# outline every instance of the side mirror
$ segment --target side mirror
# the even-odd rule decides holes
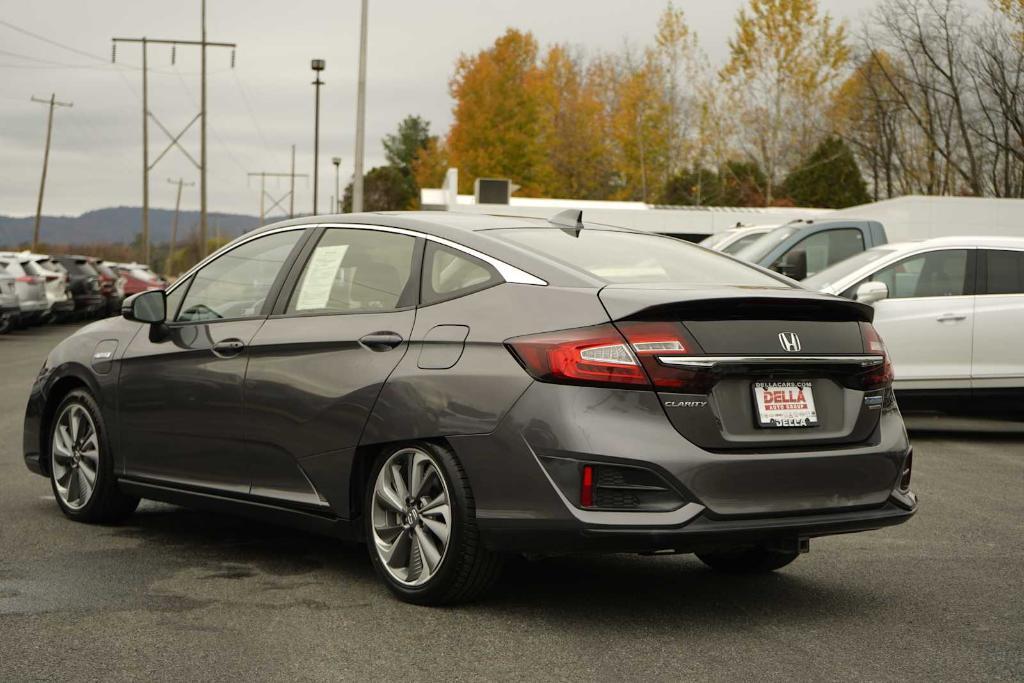
[[[779,259],[777,270],[784,275],[798,281],[805,279],[807,276],[807,255],[805,250],[801,249],[795,251],[791,251],[787,253]]]
[[[883,282],[868,281],[863,283],[856,289],[855,300],[862,303],[871,304],[889,297],[889,293],[887,285]]]
[[[149,290],[129,297],[122,304],[122,315],[129,320],[153,324],[163,323],[166,318],[166,307],[165,294],[163,290]]]

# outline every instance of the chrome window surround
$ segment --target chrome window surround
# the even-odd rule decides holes
[[[365,224],[325,223],[311,223],[283,227],[253,234],[231,246],[229,250],[215,252],[198,263],[177,279],[166,291],[169,293],[203,267],[217,258],[242,245],[264,236],[294,230],[302,230],[319,227],[370,230],[400,234],[425,239],[451,248],[474,257],[492,266],[507,283],[548,286],[546,281],[509,264],[471,248],[437,236],[405,229]]]
[[[660,356],[656,359],[664,365],[705,368],[720,365],[744,365],[748,364],[757,365],[776,364],[811,365],[834,364],[851,364],[869,367],[881,364],[884,360],[883,356],[876,355],[828,356],[794,356],[774,355],[772,356],[691,356],[687,357],[673,356]]]

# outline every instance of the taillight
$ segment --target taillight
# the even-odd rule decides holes
[[[714,382],[713,376],[706,371],[662,364],[657,358],[703,353],[679,323],[657,322],[621,322],[516,338],[508,341],[508,346],[530,374],[538,380],[555,383],[629,387],[651,387],[689,393],[706,393]]]
[[[32,284],[37,284],[43,280],[35,276],[25,275],[16,277],[17,282],[27,283]]]
[[[516,338],[508,341],[508,345],[529,373],[535,378],[542,381],[573,384],[642,386],[649,385],[647,377],[620,333],[610,323],[591,327],[580,328]]]
[[[705,394],[710,391],[715,379],[713,374],[706,370],[662,364],[658,359],[702,354],[703,352],[687,332],[681,323],[665,322],[646,322],[632,321],[616,323],[616,327],[620,330],[627,340],[655,387],[681,393]]]
[[[894,373],[892,365],[883,341],[875,328],[870,323],[862,322],[860,325],[865,353],[876,355],[882,355],[883,363],[872,367],[861,375],[861,388],[865,390],[876,390],[890,387],[894,378]]]

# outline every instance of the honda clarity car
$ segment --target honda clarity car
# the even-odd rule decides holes
[[[123,315],[83,327],[52,350],[33,385],[25,419],[24,456],[30,470],[50,478],[59,508],[72,520],[103,523],[123,519],[145,498],[239,514],[364,542],[380,579],[401,599],[420,604],[454,603],[478,596],[495,580],[506,555],[580,552],[691,553],[722,572],[772,572],[796,560],[814,537],[875,529],[907,521],[918,507],[910,486],[912,451],[891,390],[891,369],[884,345],[872,326],[870,305],[805,290],[782,276],[675,238],[585,223],[577,210],[547,220],[438,212],[361,214],[303,218],[245,233],[162,290],[145,291],[124,301]]]

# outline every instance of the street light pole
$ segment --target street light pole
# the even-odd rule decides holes
[[[312,83],[315,87],[315,122],[314,145],[313,199],[313,213],[315,216],[318,212],[318,163],[319,141],[320,97],[320,87],[325,84],[320,78],[320,74],[325,68],[325,60],[321,59],[313,59],[311,63],[311,67],[314,71],[316,80]]]
[[[340,195],[339,172],[340,164],[342,160],[340,156],[336,156],[331,159],[335,169],[335,205],[333,208],[333,212],[337,213],[341,213],[342,209],[342,200]]]
[[[363,175],[365,124],[365,101],[366,79],[368,0],[362,0],[360,32],[360,49],[357,94],[356,130],[353,188],[353,201],[352,212],[363,212]]]

